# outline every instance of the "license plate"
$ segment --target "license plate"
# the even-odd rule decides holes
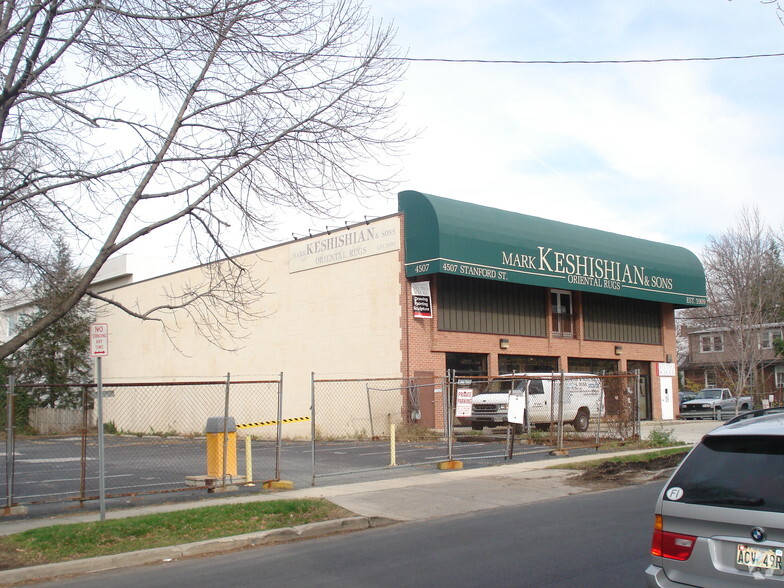
[[[749,570],[754,569],[763,569],[772,570],[776,574],[784,574],[784,568],[783,564],[784,556],[784,551],[781,549],[774,549],[738,544],[737,550],[736,563],[737,568]]]

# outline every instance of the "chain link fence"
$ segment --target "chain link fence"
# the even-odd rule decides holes
[[[401,434],[405,438],[431,435],[428,430],[417,428],[412,417],[419,409],[417,388],[404,379],[317,379],[314,374],[312,385],[312,483],[316,485],[316,479],[320,477],[376,470],[390,467],[394,461],[390,452],[390,440]]]
[[[506,377],[457,377],[452,375],[419,385],[401,380],[313,380],[312,423],[313,485],[320,478],[403,466],[434,465],[440,462],[499,463],[516,455],[540,453],[567,452],[571,449],[598,448],[602,443],[639,439],[640,428],[637,410],[639,376],[631,374],[601,376],[565,374],[537,375]],[[432,402],[442,408],[441,427],[430,428],[420,425],[420,388],[442,391]]]
[[[455,416],[450,432],[455,444],[498,440],[498,455],[510,457],[514,454],[559,451],[582,448],[597,447],[606,442],[639,439],[640,427],[637,404],[640,381],[637,374],[595,375],[555,374],[549,375],[531,374],[485,378],[450,378],[449,408]]]
[[[603,376],[545,375],[484,378],[438,377],[428,381],[393,378],[359,379],[319,379],[312,375],[310,414],[283,415],[283,378],[259,381],[219,381],[172,383],[114,383],[103,386],[102,407],[104,430],[105,493],[108,498],[211,489],[224,484],[249,485],[293,476],[300,483],[315,484],[324,477],[424,465],[423,471],[432,471],[436,464],[462,461],[468,467],[495,464],[519,455],[597,447],[604,443],[639,438],[638,402],[640,381],[635,374]],[[98,441],[94,385],[68,386],[66,407],[40,408],[41,399],[64,391],[15,384],[0,401],[6,449],[0,488],[7,506],[94,500],[99,494]],[[302,407],[302,397],[290,404]]]
[[[214,488],[217,484],[236,483],[271,480],[279,477],[280,446],[279,421],[282,380],[232,381],[228,378],[224,381],[174,383],[115,383],[102,387],[105,467],[105,492],[107,498]],[[42,408],[34,405],[44,394],[63,397],[64,388],[10,384],[1,401],[6,449],[0,488],[7,507],[64,501],[81,502],[98,498],[98,430],[95,407],[96,388],[92,385],[69,386],[67,391],[70,399],[66,408]],[[219,420],[219,427],[210,433],[208,421]]]

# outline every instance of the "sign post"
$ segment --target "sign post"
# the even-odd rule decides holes
[[[514,380],[508,397],[507,410],[508,453],[505,459],[512,459],[514,455],[514,443],[515,429],[520,428],[525,424],[526,414],[526,402],[527,394],[526,390],[518,388]]]
[[[105,522],[106,512],[105,495],[106,497],[105,482],[104,439],[103,411],[102,372],[101,360],[103,356],[108,356],[108,325],[104,323],[92,323],[90,327],[90,346],[91,356],[96,358],[97,401],[98,453],[100,520]]]

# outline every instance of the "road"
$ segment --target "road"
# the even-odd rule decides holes
[[[585,494],[515,507],[502,508],[465,515],[407,523],[339,536],[243,551],[226,555],[165,563],[141,568],[65,580],[38,586],[116,588],[188,586],[192,587],[281,585],[317,587],[374,588],[448,586],[452,588],[484,586],[503,587],[535,587],[627,588],[644,585],[643,572],[648,563],[653,507],[661,482]]]

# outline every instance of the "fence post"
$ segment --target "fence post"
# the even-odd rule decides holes
[[[565,385],[565,376],[563,371],[561,371],[560,378],[560,384],[558,398],[559,396],[558,415],[558,427],[557,450],[559,451],[563,450],[563,427],[564,429],[563,414],[564,391]]]
[[[634,434],[638,440],[641,440],[641,423],[640,418],[639,403],[641,392],[641,374],[639,369],[635,369],[635,382],[634,405],[633,403],[634,411]]]
[[[602,421],[605,416],[604,411],[604,399],[605,379],[600,379],[600,387],[598,399],[597,404],[597,426],[595,440],[596,450],[599,450],[600,441],[601,425]]]
[[[275,480],[281,480],[280,472],[280,468],[282,445],[282,411],[283,389],[283,371],[279,373],[278,391],[277,423],[276,455]]]
[[[230,372],[227,374],[225,390],[224,414],[223,439],[223,451],[222,474],[222,485],[226,486],[226,477],[228,453],[228,429],[229,407],[230,381]]]
[[[315,373],[311,371],[311,457],[312,475],[311,486],[315,486],[316,472],[316,419],[315,396]]]
[[[455,369],[451,371],[449,386],[446,387],[446,402],[444,403],[446,407],[446,421],[448,445],[448,461],[453,462],[453,413],[452,404],[453,392],[456,393]]]
[[[7,427],[6,450],[6,480],[7,498],[6,505],[9,510],[13,505],[14,460],[15,447],[14,430],[15,380],[15,376],[8,376],[7,401]]]
[[[366,383],[366,394],[368,406],[368,412],[370,424],[370,435],[371,439],[375,438],[373,421],[372,410],[372,405],[370,395],[370,387],[368,383]]]

